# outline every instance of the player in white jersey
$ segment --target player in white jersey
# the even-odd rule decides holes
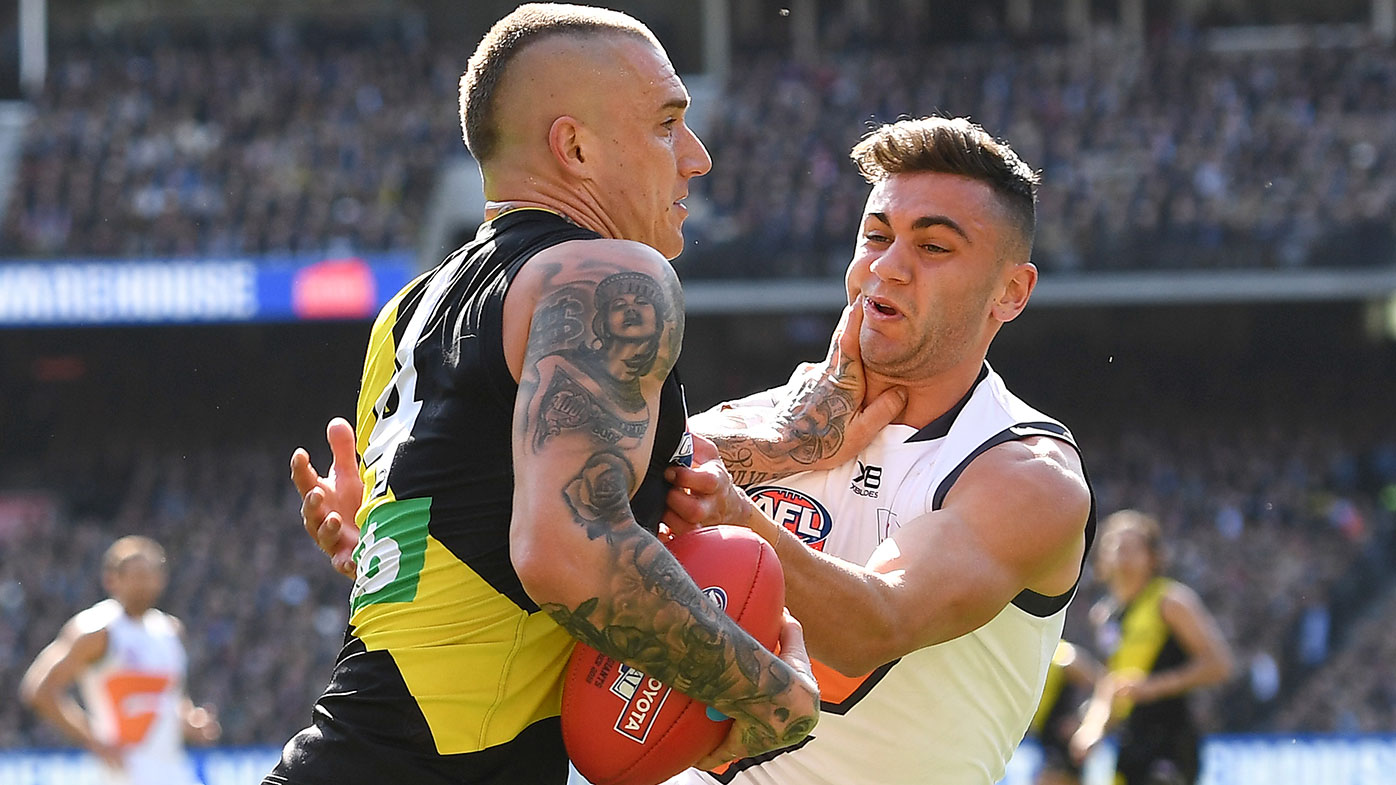
[[[152,607],[167,583],[163,548],[148,538],[129,535],[118,540],[108,549],[103,562],[103,584],[110,597],[75,615],[28,669],[21,683],[21,696],[41,716],[101,759],[105,781],[114,785],[193,785],[198,780],[183,748],[184,739],[212,743],[222,730],[210,709],[194,706],[185,693],[187,662],[180,620]],[[76,682],[82,699],[81,707],[68,692]]]
[[[883,126],[854,148],[853,156],[872,186],[855,255],[846,276],[849,301],[863,300],[859,345],[870,396],[895,385],[908,393],[905,411],[853,460],[837,468],[772,480],[746,472],[738,434],[766,427],[765,410],[790,392],[789,387],[728,404],[692,420],[692,431],[723,436],[715,448],[724,460],[669,471],[679,490],[670,494],[671,528],[681,531],[695,524],[743,523],[774,544],[785,571],[789,609],[804,625],[810,656],[830,667],[817,669],[822,699],[821,724],[801,746],[734,763],[718,774],[687,771],[676,782],[990,785],[1001,778],[1035,711],[1093,530],[1094,504],[1070,431],[1012,395],[984,359],[998,329],[1023,311],[1037,278],[1030,261],[1036,176],[1012,151],[966,120],[926,118]],[[733,488],[727,470],[751,495]]]
[[[906,407],[852,461],[779,479],[767,470],[772,430],[790,429],[788,401],[848,370],[837,362],[799,373],[783,388],[728,404],[692,419],[689,430],[708,436],[708,459],[691,469],[670,468],[671,530],[719,523],[747,525],[773,544],[785,570],[787,605],[803,625],[810,655],[818,661],[823,713],[813,735],[796,747],[734,762],[715,775],[690,770],[675,780],[684,783],[990,785],[999,779],[1034,713],[1093,531],[1094,503],[1074,441],[1065,427],[1014,397],[986,362],[988,348],[1001,326],[1021,314],[1037,281],[1031,261],[1037,175],[1008,147],[965,119],[923,118],[883,126],[854,148],[853,156],[872,186],[855,255],[845,277],[854,311],[830,353],[862,371],[854,400],[877,401],[890,390],[902,389]],[[350,503],[327,511],[303,489],[305,527],[327,553],[337,553],[354,512]],[[839,427],[849,412],[831,406],[794,425],[816,431]]]

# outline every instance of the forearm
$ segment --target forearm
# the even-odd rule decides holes
[[[31,700],[32,707],[37,714],[70,739],[86,749],[93,749],[100,745],[92,732],[90,723],[79,705],[72,698],[65,694],[56,694],[42,691],[35,694]]]
[[[693,417],[690,421],[692,431],[713,441],[735,484],[748,486],[812,469],[821,459],[835,454],[843,444],[844,432],[841,421],[835,416],[824,426],[817,425],[812,419],[786,416],[770,422],[743,415],[738,409]]]
[[[1225,680],[1229,676],[1230,668],[1226,662],[1207,659],[1194,659],[1179,667],[1163,671],[1150,675],[1141,686],[1149,701],[1154,701],[1179,696],[1199,688],[1213,685]]]
[[[903,645],[898,638],[900,627],[896,622],[888,594],[895,590],[889,577],[807,547],[797,536],[773,521],[752,504],[748,504],[747,517],[742,523],[775,547],[785,578],[787,607],[804,627],[806,643],[811,656],[847,675],[862,675],[897,657]]]
[[[788,665],[765,649],[719,608],[709,602],[671,553],[654,537],[632,522],[611,529],[607,536],[580,545],[590,551],[602,551],[600,558],[608,563],[607,582],[571,594],[569,601],[541,603],[541,607],[573,636],[601,652],[622,661],[731,716],[747,718],[763,730],[765,748],[792,743],[806,735],[817,713],[817,695]]]

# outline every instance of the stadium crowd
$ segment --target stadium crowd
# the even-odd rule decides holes
[[[695,181],[686,269],[691,277],[825,276],[841,273],[866,188],[846,159],[849,146],[874,122],[933,112],[968,115],[1007,139],[1044,173],[1037,258],[1046,271],[1157,268],[1357,266],[1389,262],[1396,249],[1396,51],[1387,45],[1232,53],[1212,51],[1201,36],[1182,31],[1153,39],[1148,47],[1014,42],[870,48],[854,36],[810,63],[798,63],[772,47],[739,54],[704,135],[716,163],[710,176]],[[27,137],[17,185],[0,239],[0,256],[170,256],[403,249],[415,245],[435,172],[443,158],[463,154],[453,100],[462,54],[410,24],[362,29],[276,27],[261,36],[184,40],[153,35],[95,46],[77,42],[55,46],[54,66]]]
[[[1140,49],[1126,46],[982,44],[889,50],[854,48],[807,66],[768,52],[740,62],[706,137],[717,163],[694,189],[706,197],[711,214],[697,226],[711,247],[700,253],[707,274],[760,276],[767,268],[745,263],[753,253],[791,275],[826,276],[842,269],[866,186],[844,161],[850,141],[866,131],[871,121],[936,112],[968,115],[1004,138],[1044,174],[1035,257],[1046,271],[1252,266],[1289,268],[1307,265],[1356,266],[1390,262],[1393,250],[1393,207],[1396,203],[1396,53],[1390,46],[1236,54],[1211,52],[1196,38],[1181,33]]]
[[[59,47],[29,130],[4,229],[4,255],[127,258],[250,255],[403,249],[412,247],[440,159],[462,152],[457,120],[450,108],[461,64],[405,27],[350,29],[281,26],[261,38],[164,41],[155,36],[134,41]]]

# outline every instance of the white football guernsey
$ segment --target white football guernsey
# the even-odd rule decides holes
[[[139,619],[130,617],[115,599],[107,599],[78,614],[75,621],[82,634],[102,629],[107,631],[106,654],[79,679],[80,691],[92,721],[94,734],[105,742],[120,745],[126,769],[120,772],[103,769],[111,785],[158,783],[162,785],[191,785],[198,782],[183,747],[179,706],[184,696],[187,656],[172,618],[157,609],[147,610]]]
[[[748,785],[895,785],[901,783],[934,783],[938,785],[991,785],[1000,779],[1035,712],[1073,591],[1055,598],[1024,591],[987,624],[959,638],[916,651],[855,680],[819,666],[823,712],[813,734],[797,747],[737,762],[717,776],[690,770],[670,781],[671,785],[721,782]],[[747,489],[760,507],[777,522],[799,535],[809,546],[853,563],[866,564],[876,547],[904,523],[939,507],[964,468],[986,449],[1007,441],[1043,434],[1076,445],[1067,428],[1014,397],[987,364],[972,389],[952,410],[921,430],[902,425],[889,425],[855,460],[829,471],[807,472]],[[774,404],[774,391],[742,400],[742,405]],[[1093,504],[1087,535],[1093,536],[1095,512]]]

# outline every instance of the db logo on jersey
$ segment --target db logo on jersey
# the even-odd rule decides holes
[[[750,489],[748,493],[758,507],[776,523],[783,526],[801,538],[806,545],[820,551],[831,529],[832,523],[829,513],[819,501],[799,491],[775,486],[762,486]]]

